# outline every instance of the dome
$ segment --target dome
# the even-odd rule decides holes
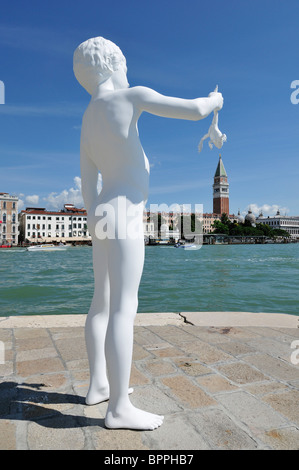
[[[240,213],[240,209],[238,212],[238,216],[237,217],[238,223],[244,223],[244,218]]]
[[[248,212],[245,217],[245,221],[247,221],[252,225],[256,223],[256,219],[254,215],[251,210],[248,210]]]

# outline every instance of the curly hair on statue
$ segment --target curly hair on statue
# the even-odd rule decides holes
[[[108,79],[119,67],[122,63],[125,64],[126,60],[120,48],[111,41],[101,37],[96,37],[87,40],[80,44],[74,52],[73,61],[73,69],[76,79],[89,94],[92,94],[96,87],[101,83]]]

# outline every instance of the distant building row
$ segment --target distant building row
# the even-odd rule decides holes
[[[60,241],[70,243],[91,242],[91,237],[87,228],[87,214],[85,209],[78,209],[72,204],[65,204],[61,211],[48,211],[44,208],[28,207],[18,214],[18,197],[12,196],[7,193],[0,193],[0,246],[11,245],[16,245],[20,242],[25,243]],[[202,225],[202,233],[207,234],[213,232],[213,222],[221,219],[221,215],[225,212],[231,221],[244,222],[244,218],[239,215],[229,214],[229,187],[227,173],[220,155],[214,178],[213,191],[213,213],[196,214]],[[279,212],[273,217],[264,217],[262,213],[256,218],[249,209],[245,219],[252,224],[259,223],[266,224],[273,228],[283,229],[289,233],[292,238],[299,239],[299,216],[282,216]],[[179,239],[181,234],[178,228],[180,212],[162,212],[160,214],[160,237]],[[157,224],[153,222],[151,214],[145,210],[144,217],[144,234],[146,239],[158,237]]]
[[[59,211],[48,211],[44,208],[27,207],[26,210],[22,210],[19,216],[20,242],[43,242],[43,243],[56,241],[63,242],[75,242],[90,241],[91,237],[87,228],[87,214],[85,209],[78,209],[72,204],[65,204],[63,210]]]

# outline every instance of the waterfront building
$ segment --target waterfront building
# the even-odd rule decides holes
[[[222,159],[220,154],[218,165],[214,176],[213,193],[213,214],[221,214],[225,213],[229,216],[229,184],[227,175]]]
[[[37,243],[57,242],[70,243],[91,242],[91,237],[87,228],[87,213],[85,209],[78,209],[72,204],[65,204],[61,211],[48,211],[44,208],[28,207],[19,213],[20,239],[23,242]]]
[[[275,216],[269,216],[265,217],[262,213],[256,218],[256,223],[260,223],[269,225],[273,229],[281,229],[287,231],[293,239],[299,239],[299,216],[291,216],[281,215],[279,210]]]
[[[0,246],[7,245],[17,245],[18,243],[19,226],[18,221],[18,197],[11,195],[7,193],[1,192],[0,195]]]

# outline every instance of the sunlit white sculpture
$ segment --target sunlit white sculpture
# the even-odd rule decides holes
[[[151,430],[161,426],[164,417],[135,408],[130,400],[129,382],[131,369],[133,342],[133,328],[138,302],[138,289],[143,269],[144,258],[143,209],[148,196],[149,172],[149,163],[139,140],[137,122],[143,111],[163,117],[193,120],[203,119],[213,111],[223,108],[223,99],[221,93],[213,92],[208,97],[189,100],[164,96],[151,89],[140,86],[128,88],[126,60],[120,49],[113,43],[101,37],[90,39],[79,45],[74,54],[74,75],[91,96],[91,100],[83,116],[80,147],[82,192],[88,215],[88,229],[92,236],[94,277],[94,294],[86,322],[86,342],[90,367],[90,384],[85,403],[91,405],[109,399],[105,423],[108,428],[123,428]],[[102,190],[98,194],[97,187],[99,171],[102,177]]]
[[[221,132],[218,127],[218,110],[217,108],[214,112],[212,123],[208,131],[208,133],[203,136],[198,146],[198,151],[201,152],[203,145],[204,140],[210,137],[209,146],[212,150],[214,144],[219,150],[223,145],[223,144],[227,139],[227,138],[226,134],[221,133]],[[216,93],[218,90],[218,85],[215,90]]]

